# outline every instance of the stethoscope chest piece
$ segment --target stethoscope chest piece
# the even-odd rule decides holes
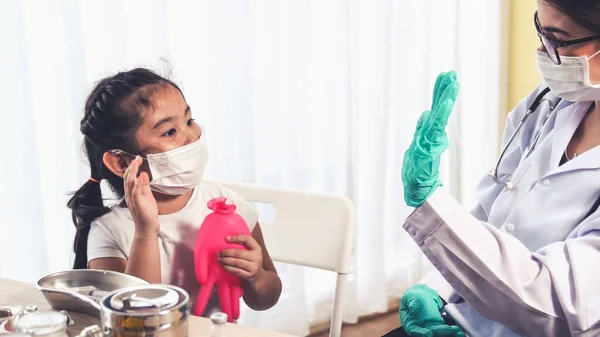
[[[496,183],[503,185],[504,185],[504,188],[508,190],[512,190],[514,189],[514,185],[511,181],[501,182],[498,178],[497,180],[496,174],[494,169],[488,171],[488,176],[493,179]]]

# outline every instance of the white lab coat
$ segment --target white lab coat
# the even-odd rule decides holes
[[[438,189],[430,198],[407,219],[404,226],[436,268],[423,282],[435,289],[449,302],[456,302],[457,298],[464,297],[465,303],[448,305],[459,324],[468,328],[471,337],[552,336],[600,336],[600,211],[581,221],[600,193],[600,147],[593,148],[559,167],[564,151],[591,104],[561,101],[548,121],[535,149],[527,159],[522,160],[522,155],[531,142],[548,110],[549,103],[544,101],[521,129],[504,156],[498,174],[502,178],[514,172],[512,180],[515,187],[509,191],[486,176],[476,190],[477,207],[470,213],[442,189]],[[542,89],[541,85],[509,114],[503,142],[507,141],[535,97]]]

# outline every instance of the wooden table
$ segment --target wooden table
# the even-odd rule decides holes
[[[33,304],[37,306],[40,311],[53,310],[46,300],[42,293],[36,289],[33,285],[26,283],[0,278],[0,306],[7,305],[15,305],[24,306]],[[227,336],[235,337],[239,336],[250,337],[293,337],[285,334],[232,324],[227,324]],[[197,337],[209,337],[210,333],[211,323],[209,319],[195,316],[191,316],[189,320],[189,336]],[[100,325],[99,319],[85,314],[70,312],[70,316],[75,322],[74,326],[69,327],[68,332],[69,336],[77,336],[83,328],[95,324]]]

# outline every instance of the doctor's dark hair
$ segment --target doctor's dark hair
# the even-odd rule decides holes
[[[547,3],[551,5],[571,18],[579,25],[595,33],[600,33],[600,1],[596,0],[543,0]]]
[[[109,212],[111,210],[104,206],[100,185],[100,180],[106,180],[118,197],[122,198],[124,194],[123,179],[113,173],[104,165],[103,158],[104,153],[110,150],[118,149],[132,153],[138,153],[135,139],[135,135],[142,122],[142,113],[152,108],[152,95],[158,91],[170,85],[182,92],[176,84],[152,71],[144,68],[137,68],[132,70],[118,73],[114,75],[103,79],[97,83],[86,100],[83,117],[80,123],[80,130],[84,137],[83,148],[90,166],[90,179],[83,184],[73,195],[66,205],[72,210],[72,220],[76,228],[74,243],[75,259],[73,269],[87,269],[87,242],[91,224],[95,219]]]

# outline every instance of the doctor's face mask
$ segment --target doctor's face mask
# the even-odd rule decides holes
[[[136,134],[136,143],[144,160],[142,170],[149,172],[150,182],[150,188],[155,192],[166,195],[181,195],[196,187],[202,180],[204,171],[208,161],[208,151],[203,130],[195,122],[192,118],[190,109],[180,92],[172,88],[165,88],[164,92],[155,95],[152,111],[147,113],[142,124]],[[117,155],[125,155],[131,159],[134,155],[117,148],[110,153]]]
[[[600,100],[600,57],[596,57],[600,52],[600,33],[594,33],[599,31],[600,27],[595,20],[589,21],[590,17],[581,15],[579,7],[584,6],[585,1],[568,4],[564,1],[538,1],[538,10],[534,16],[534,24],[542,46],[537,52],[536,58],[539,71],[545,82],[556,95],[566,100],[574,102],[581,101],[593,101]],[[600,20],[600,11],[596,9],[598,15]]]
[[[554,94],[561,98],[571,102],[586,101],[596,101],[600,100],[600,84],[592,84],[590,80],[590,69],[589,60],[598,55],[599,51],[595,53],[590,57],[582,56],[578,57],[566,56],[561,56],[562,62],[560,66],[552,61],[546,52],[537,50],[537,63],[539,71],[545,82]]]

